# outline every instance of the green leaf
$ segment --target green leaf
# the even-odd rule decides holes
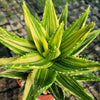
[[[26,70],[30,69],[41,68],[45,68],[50,67],[53,63],[48,61],[48,60],[45,59],[41,56],[40,55],[38,52],[32,52],[27,54],[23,56],[21,56],[21,57],[16,59],[13,61],[6,64],[2,64],[2,67],[5,68],[18,69],[28,69]]]
[[[55,34],[52,35],[50,40],[49,41],[48,45],[49,43],[49,49],[44,52],[43,55],[45,57],[49,60],[52,60],[58,57],[61,53],[59,49],[61,42],[63,30],[63,26],[64,26],[63,22],[62,22],[59,27],[55,33]],[[45,46],[46,46],[46,45],[45,44]]]
[[[47,51],[43,53],[43,55],[45,58],[45,59],[49,60],[53,60],[57,58],[61,53],[59,49],[55,47],[51,49],[50,49]]]
[[[64,23],[62,22],[57,30],[51,37],[48,44],[49,44],[49,47],[50,49],[55,47],[59,48],[61,43],[63,31]]]
[[[7,63],[11,62],[16,59],[20,57],[19,56],[15,56],[15,57],[4,58],[0,58],[0,65],[5,64],[9,64]]]
[[[90,8],[90,5],[87,9],[76,21],[67,29],[65,31],[63,34],[63,37],[62,42],[66,41],[68,38],[80,29],[84,27],[87,19]]]
[[[67,27],[67,22],[68,10],[68,4],[67,2],[60,16],[59,20],[59,24],[62,22],[64,22],[64,29],[68,28]]]
[[[35,52],[36,51],[29,53],[20,57],[21,58],[18,58],[10,63],[8,64],[21,64],[28,65],[26,64],[33,65],[41,66],[48,63],[51,63],[49,62],[41,56],[40,55],[37,51]]]
[[[31,41],[27,40],[26,39],[17,37],[4,35],[2,34],[0,34],[0,42],[14,52],[19,55],[22,55],[26,53],[34,51],[36,48],[34,45],[35,44]]]
[[[30,27],[29,23],[30,24],[28,20],[26,15],[24,14],[25,23],[27,34],[29,40],[33,40],[32,35],[30,34],[31,32]]]
[[[97,30],[96,30],[92,32],[89,33],[86,38],[79,46],[71,55],[72,55],[76,56],[80,53],[93,41],[100,33],[100,29],[99,29]]]
[[[44,51],[45,53],[48,49],[48,44],[46,40],[42,37],[41,38],[42,43],[43,45]]]
[[[27,21],[28,29],[32,38],[33,39],[38,51],[41,53],[43,52],[43,45],[41,39],[42,36],[45,40],[46,42],[46,39],[50,38],[49,37],[47,33],[39,22],[32,16],[27,7],[24,1],[23,3],[23,7],[22,5],[23,9],[25,18]]]
[[[65,58],[59,59],[52,65],[53,66],[49,68],[55,69],[54,70],[64,74],[68,73],[67,74],[77,75],[81,74],[85,72],[93,71],[100,70],[100,63],[87,60],[76,57],[70,56]]]
[[[55,80],[56,76],[56,73],[48,69],[34,69],[28,76],[28,78],[27,78],[24,92],[23,96],[23,100],[35,100],[41,93],[42,92],[51,86]]]
[[[13,70],[17,72],[29,73],[30,72],[34,69],[34,66],[30,66],[20,65],[2,65],[2,68],[5,69],[9,69]],[[39,68],[39,67],[38,66],[38,68]]]
[[[39,23],[41,23],[40,19],[37,13],[35,13],[35,17],[37,21],[38,20]]]
[[[71,55],[72,51],[73,53],[83,41],[86,37],[87,35],[91,30],[95,24],[93,21],[92,23],[91,23],[83,28],[82,28],[77,32],[75,33],[71,36],[65,41],[61,44],[61,49],[62,55],[60,56],[65,57]]]
[[[51,36],[54,32],[55,33],[56,30],[59,25],[56,14],[54,8],[52,1],[53,0],[46,0],[46,2],[44,12],[42,21],[42,25],[45,29],[51,38]]]
[[[0,77],[4,77],[17,79],[26,79],[27,77],[27,73],[19,72],[16,71],[11,69],[8,69],[2,72],[0,72]]]
[[[80,84],[74,79],[70,76],[61,74],[60,74],[57,76],[57,80],[56,80],[58,84],[59,85],[63,87],[63,88],[67,88],[69,91],[80,99],[83,100],[93,100],[86,92],[84,89],[85,88],[82,88]]]
[[[18,38],[20,37],[13,32],[12,33],[1,27],[0,28],[0,34],[2,34],[8,36],[12,36],[13,38],[13,36]]]
[[[53,84],[51,87],[50,86],[48,90],[49,90],[51,94],[55,97],[56,100],[65,100],[65,96],[64,92],[59,86],[54,83]]]
[[[32,63],[26,64],[11,64],[1,65],[2,68],[6,68],[14,70],[20,72],[25,72],[29,73],[30,72],[34,69],[40,69],[47,68],[51,66],[52,66],[53,63],[49,62],[44,62],[44,65],[41,61],[39,64],[38,63],[36,64],[35,62],[34,66]],[[38,65],[40,64],[41,62],[41,65]]]
[[[76,80],[81,81],[100,81],[100,77],[97,76],[90,72],[86,73],[84,73],[80,75],[75,75],[71,76]]]

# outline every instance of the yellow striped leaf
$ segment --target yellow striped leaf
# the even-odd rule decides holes
[[[2,64],[2,67],[5,68],[18,69],[29,69],[42,68],[46,68],[50,67],[53,63],[48,61],[49,60],[44,59],[42,56],[41,57],[39,53],[34,51],[35,52],[32,52],[20,57],[21,58],[18,58],[13,61],[6,64]]]
[[[51,48],[55,48],[53,47],[59,48],[61,43],[63,32],[64,23],[62,22],[57,30],[51,37],[48,43],[50,49]]]
[[[43,55],[45,57],[49,60],[52,60],[58,57],[61,53],[59,49],[61,42],[63,31],[63,26],[64,26],[63,22],[62,22],[57,30],[51,37],[51,38],[48,43],[49,47],[49,49],[44,52]]]
[[[64,90],[54,83],[53,84],[49,89],[48,89],[52,95],[53,95],[56,100],[65,100],[65,95]]]
[[[11,69],[8,69],[2,72],[0,72],[0,77],[12,78],[17,79],[26,79],[27,77],[27,73],[19,72],[16,71]]]
[[[71,77],[72,76],[62,74],[58,74],[56,80],[57,78],[56,82],[57,80],[58,85],[65,89],[67,88],[72,94],[76,96],[81,100],[93,100],[93,98],[88,95],[84,89],[76,80]]]
[[[24,14],[25,18],[24,16],[25,22],[25,24],[28,37],[29,40],[33,40],[31,33],[30,35],[31,32],[30,27],[29,23],[30,24],[26,16]]]
[[[56,30],[59,25],[56,14],[54,8],[52,1],[53,0],[46,0],[45,9],[44,7],[44,12],[42,20],[42,25],[45,29],[49,35],[50,36],[54,33],[55,33]]]
[[[34,69],[28,76],[26,81],[25,88],[23,96],[23,100],[35,100],[41,93],[42,92],[51,86],[55,80],[56,76],[56,73],[48,69]]]
[[[90,5],[85,12],[73,23],[69,28],[68,26],[68,30],[67,28],[63,34],[63,37],[62,42],[64,42],[66,40],[72,35],[80,29],[84,27],[87,19],[90,8]]]
[[[48,49],[48,44],[46,40],[42,37],[41,38],[42,43],[43,45],[44,51],[45,53]]]
[[[21,72],[28,73],[32,71],[34,68],[35,70],[35,67],[38,69],[39,67],[40,69],[40,66],[33,66],[25,65],[16,65],[12,64],[14,65],[9,64],[11,65],[8,64],[6,65],[2,65],[0,66],[4,69],[9,69],[13,70],[17,72]],[[46,67],[41,67],[43,68],[44,68]]]
[[[80,44],[78,48],[73,52],[72,52],[71,56],[72,55],[76,56],[80,53],[93,41],[100,33],[100,29],[96,30],[94,30],[94,31],[89,33],[84,41]]]
[[[99,77],[95,75],[91,72],[87,72],[89,73],[84,73],[80,75],[75,75],[71,76],[76,80],[81,81],[100,81],[100,77]]]
[[[13,38],[13,36],[18,38],[19,36],[13,32],[14,33],[12,33],[1,27],[0,28],[0,34],[2,34],[8,36],[12,36]]]
[[[48,49],[48,51],[44,52],[43,55],[47,60],[53,60],[57,58],[61,53],[59,49],[55,47],[51,49]]]
[[[86,72],[90,72],[98,70],[100,70],[100,63],[99,62],[95,62],[83,59],[76,57],[70,56],[68,57],[60,59],[59,57],[59,61],[58,59],[50,68],[55,70],[56,71],[57,71],[64,74],[79,75]]]
[[[67,27],[67,22],[68,10],[68,4],[67,2],[60,16],[59,21],[59,25],[63,20],[64,24],[64,29],[68,28]]]
[[[65,57],[71,55],[72,51],[73,53],[83,41],[86,37],[87,35],[91,30],[95,24],[93,21],[92,23],[91,23],[78,31],[78,32],[75,33],[71,36],[65,41],[61,44],[61,49],[62,55],[60,56]]]
[[[43,45],[41,39],[42,36],[45,40],[46,42],[46,39],[50,38],[49,37],[47,33],[39,22],[32,16],[27,7],[24,1],[23,3],[23,7],[22,5],[23,9],[25,18],[29,27],[29,29],[31,36],[33,39],[38,51],[41,53],[43,52]]]
[[[5,64],[9,64],[7,63],[11,62],[16,59],[20,57],[19,56],[15,56],[15,57],[4,58],[0,58],[0,65]]]
[[[25,39],[23,38],[16,37],[12,36],[14,37],[0,34],[0,42],[14,52],[19,55],[22,55],[26,53],[31,52],[35,50],[36,50],[36,48],[33,42]]]

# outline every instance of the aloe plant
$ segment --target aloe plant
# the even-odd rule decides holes
[[[64,100],[65,98],[65,93],[69,92],[78,97],[79,99],[84,100],[93,100],[93,98],[89,96],[82,86],[80,85],[80,81],[100,81],[100,78],[96,76],[91,72],[93,71],[100,70],[100,63],[96,61],[92,61],[80,58],[79,59],[79,54],[99,35],[100,31],[100,29],[92,31],[91,33],[91,31],[95,24],[94,22],[91,23],[87,25],[85,25],[88,15],[90,7],[88,7],[84,13],[71,25],[67,29],[67,22],[68,8],[68,4],[66,3],[65,7],[62,12],[58,20],[57,18],[52,1],[53,0],[46,0],[46,2],[43,17],[41,22],[38,22],[31,14],[26,5],[24,1],[23,2],[23,6],[22,6],[24,13],[28,39],[21,38],[15,34],[8,31],[6,29],[0,28],[0,42],[18,55],[18,56],[13,57],[9,58],[1,58],[0,60],[0,64],[3,68],[7,68],[7,70],[0,73],[0,77],[5,77],[17,79],[24,79],[26,80],[25,85],[23,96],[23,100],[35,100],[44,90],[48,89],[51,93],[56,99],[57,100]]]

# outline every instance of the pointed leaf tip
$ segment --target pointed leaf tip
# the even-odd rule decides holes
[[[56,32],[54,33],[49,41],[49,46],[52,48],[56,47],[59,48],[61,43],[63,31],[64,23],[62,22]]]
[[[58,74],[56,78],[57,84],[62,87],[62,88],[67,89],[74,95],[76,96],[81,100],[93,100],[93,98],[89,96],[81,85],[74,79],[70,76],[62,74]]]
[[[24,17],[25,15],[26,22],[26,26],[29,26],[27,27],[29,31],[29,35],[33,38],[31,39],[35,41],[34,42],[38,51],[40,52],[38,53],[42,53],[43,51],[43,45],[41,39],[42,36],[45,40],[46,42],[46,39],[50,38],[49,37],[47,33],[42,26],[34,17],[35,16],[32,16],[25,3],[23,3]]]
[[[67,26],[67,22],[68,10],[68,4],[67,2],[59,18],[59,25],[63,20],[64,22],[64,28],[65,30]]]
[[[42,25],[45,29],[49,35],[50,36],[54,33],[55,33],[56,30],[59,25],[56,14],[52,0],[46,0],[45,5],[43,16],[41,24],[42,24]]]
[[[95,30],[89,33],[86,38],[79,46],[72,54],[72,55],[76,56],[80,54],[78,53],[80,53],[93,41],[100,33],[100,29],[96,30]]]
[[[73,34],[65,41],[61,44],[61,47],[62,55],[60,56],[65,57],[72,54],[84,40],[87,36],[87,35],[91,30],[94,26],[96,24],[93,22],[91,23],[86,26],[82,28],[78,31]]]
[[[79,17],[73,24],[68,27],[70,28],[68,28],[64,31],[63,36],[62,42],[66,41],[70,36],[85,26],[86,21],[90,10],[90,5],[83,13],[83,15],[82,13],[80,17],[79,15]]]

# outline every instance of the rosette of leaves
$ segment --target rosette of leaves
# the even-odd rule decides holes
[[[78,97],[79,99],[84,100],[93,100],[93,98],[88,95],[84,89],[80,84],[80,81],[100,81],[100,78],[91,73],[93,72],[92,71],[100,70],[100,63],[83,59],[78,56],[97,36],[100,32],[100,29],[92,31],[91,33],[91,31],[95,24],[94,22],[91,23],[87,25],[85,25],[87,17],[88,17],[89,10],[89,6],[84,13],[71,25],[67,29],[67,24],[68,4],[66,3],[65,7],[62,12],[58,20],[57,18],[52,1],[53,0],[46,0],[46,2],[43,17],[41,22],[37,21],[31,14],[28,9],[24,1],[23,2],[23,8],[25,19],[26,26],[28,37],[28,39],[21,38],[17,36],[17,35],[6,30],[2,28],[0,28],[0,42],[18,55],[18,56],[13,57],[9,58],[1,58],[0,60],[0,64],[3,68],[7,68],[7,70],[0,73],[0,77],[5,77],[19,79],[26,79],[24,91],[23,96],[23,100],[35,100],[44,90],[48,89],[52,95],[57,99],[55,100],[63,100],[65,99],[65,95],[68,91],[69,92]]]

